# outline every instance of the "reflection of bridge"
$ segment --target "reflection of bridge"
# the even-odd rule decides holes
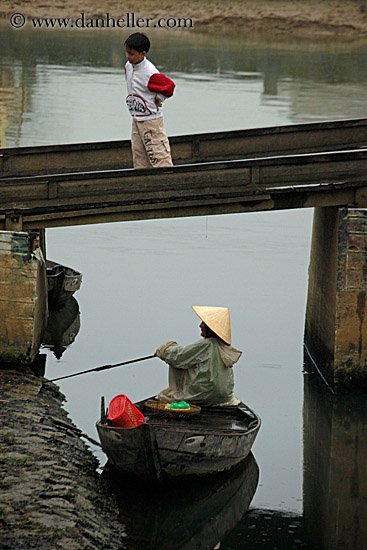
[[[367,361],[367,248],[366,211],[348,210],[367,206],[367,119],[354,120],[242,131],[180,136],[170,139],[175,167],[149,170],[131,170],[130,141],[7,149],[0,149],[0,228],[10,231],[37,230],[42,228],[94,223],[273,210],[308,207],[318,207],[315,212],[306,325],[306,341],[309,358],[322,371],[322,375],[329,384],[358,391],[367,389],[367,373],[364,365]]]

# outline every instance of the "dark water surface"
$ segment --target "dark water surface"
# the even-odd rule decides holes
[[[176,493],[152,493],[145,487],[127,489],[121,504],[121,520],[126,524],[131,548],[213,548],[220,540],[222,549],[344,548],[354,550],[366,548],[367,489],[366,484],[366,401],[331,397],[303,375],[303,335],[312,217],[312,210],[121,223],[47,230],[47,257],[83,272],[82,289],[76,294],[81,319],[66,336],[65,344],[75,339],[58,360],[47,348],[47,378],[152,354],[158,345],[170,339],[185,345],[199,338],[198,320],[190,305],[227,305],[231,311],[233,345],[245,352],[235,370],[236,394],[261,416],[263,424],[251,456],[242,469],[207,483],[178,488]],[[172,32],[153,34],[152,61],[178,84],[174,97],[165,104],[165,122],[169,135],[248,128],[365,116],[367,100],[367,43],[360,42],[281,40],[258,36],[213,36]],[[131,121],[124,105],[125,89],[121,56],[124,34],[112,31],[13,31],[3,23],[0,35],[0,137],[2,147],[129,138]],[[156,358],[130,366],[63,381],[60,385],[67,398],[66,408],[77,425],[95,439],[100,395],[108,401],[120,392],[137,401],[154,394],[167,385],[167,367]],[[103,465],[104,455],[94,448]]]

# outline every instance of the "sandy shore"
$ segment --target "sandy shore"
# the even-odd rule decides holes
[[[26,16],[47,17],[53,16],[62,17],[77,17],[82,10],[89,18],[108,13],[115,18],[124,17],[127,12],[134,13],[136,17],[151,17],[155,20],[160,17],[191,18],[194,25],[194,31],[213,31],[217,30],[233,32],[260,31],[271,31],[275,33],[290,33],[294,35],[312,36],[367,37],[367,0],[233,0],[226,2],[214,0],[162,0],[158,2],[151,0],[142,0],[138,2],[127,0],[123,2],[112,0],[105,2],[98,0],[85,0],[80,4],[74,0],[7,0],[0,5],[0,15],[7,19],[12,13],[19,12]]]

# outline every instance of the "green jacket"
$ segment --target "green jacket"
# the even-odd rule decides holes
[[[184,400],[190,403],[208,406],[221,404],[236,405],[240,401],[233,395],[234,379],[232,365],[239,359],[241,352],[214,338],[205,338],[187,346],[181,346],[174,342],[170,342],[158,348],[158,356],[169,364],[169,387],[159,393],[158,399],[166,401],[179,401]]]

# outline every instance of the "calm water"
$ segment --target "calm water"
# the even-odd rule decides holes
[[[366,502],[366,408],[363,400],[333,399],[304,378],[302,345],[311,232],[312,210],[124,223],[47,230],[47,256],[81,271],[85,278],[77,296],[82,324],[74,342],[58,361],[48,349],[46,377],[52,378],[81,370],[152,354],[158,345],[171,339],[185,345],[199,338],[198,320],[190,305],[227,305],[231,311],[233,344],[245,353],[235,369],[236,394],[261,415],[263,424],[253,450],[256,461],[251,465],[251,473],[216,482],[221,489],[221,514],[212,492],[214,487],[199,486],[185,499],[170,503],[171,525],[179,525],[193,542],[187,546],[162,527],[168,513],[162,498],[153,525],[162,525],[157,534],[146,520],[144,487],[139,494],[142,516],[121,505],[121,519],[127,526],[132,548],[211,548],[220,540],[224,549],[329,548],[364,549]],[[331,38],[324,42],[281,41],[252,35],[241,41],[228,37],[170,32],[153,35],[152,61],[178,84],[175,96],[165,104],[165,122],[169,135],[248,128],[365,116],[367,100],[367,43],[338,44]],[[4,24],[0,36],[0,135],[2,147],[129,138],[131,121],[124,105],[125,89],[121,55],[124,36],[115,32],[12,31]],[[67,399],[66,408],[78,426],[95,439],[100,395],[108,401],[121,392],[135,401],[154,394],[167,385],[167,366],[156,358],[130,366],[67,380],[59,384]],[[197,522],[195,534],[187,528],[193,524],[190,509],[204,510],[213,519],[212,524]],[[257,487],[246,516],[246,496],[252,492]],[[103,465],[105,456],[94,448]],[[256,467],[261,478],[256,484]]]

